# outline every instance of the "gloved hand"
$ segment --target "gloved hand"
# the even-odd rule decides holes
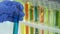
[[[13,22],[15,18],[15,15],[16,17],[19,17],[18,20],[22,21],[23,20],[23,16],[24,16],[23,10],[24,8],[23,8],[23,5],[18,2],[15,2],[15,1],[2,1],[2,2],[0,2],[0,22],[9,21]],[[17,18],[16,19],[17,19]]]

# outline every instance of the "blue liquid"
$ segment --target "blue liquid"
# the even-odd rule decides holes
[[[17,16],[14,18],[14,25],[13,34],[18,34],[18,24],[19,26],[18,20],[19,20]]]

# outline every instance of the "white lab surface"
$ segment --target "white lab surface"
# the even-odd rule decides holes
[[[0,24],[0,34],[13,34],[13,23],[8,21],[1,23]]]

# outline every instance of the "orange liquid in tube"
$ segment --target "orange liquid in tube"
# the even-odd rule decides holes
[[[44,23],[44,8],[42,7],[40,7],[40,22],[43,23]],[[42,30],[41,33],[44,34],[44,30]]]
[[[44,9],[42,8],[40,8],[40,22],[43,23],[44,21]]]
[[[26,2],[25,5],[25,21],[28,21],[28,2]],[[29,32],[29,28],[30,27],[26,26],[26,34],[30,33]]]
[[[25,6],[25,20],[28,21],[28,3],[26,3]]]

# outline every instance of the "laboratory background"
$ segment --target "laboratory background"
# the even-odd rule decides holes
[[[0,34],[60,34],[60,0],[0,0]]]

